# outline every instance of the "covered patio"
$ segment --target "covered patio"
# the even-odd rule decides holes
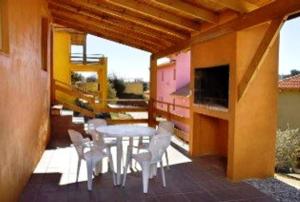
[[[263,193],[244,180],[256,178],[263,179],[274,176],[278,63],[279,40],[278,35],[281,27],[286,20],[299,16],[300,8],[300,0],[242,0],[238,1],[226,0],[222,1],[214,0],[76,0],[36,0],[32,1],[2,0],[0,4],[0,41],[0,91],[3,96],[0,101],[0,152],[2,153],[0,179],[0,201],[175,201],[274,201],[271,195]],[[103,173],[93,179],[93,191],[88,191],[86,185],[86,170],[81,169],[79,182],[75,182],[77,156],[66,132],[71,124],[69,119],[56,119],[57,112],[51,108],[59,102],[55,95],[58,89],[78,98],[85,98],[93,106],[89,110],[65,104],[63,106],[92,119],[100,112],[133,112],[146,111],[148,115],[147,119],[107,121],[111,124],[131,124],[144,123],[153,128],[158,125],[158,118],[162,117],[170,121],[187,124],[189,128],[188,137],[188,153],[173,143],[168,149],[170,156],[170,169],[166,169],[167,187],[161,187],[161,178],[157,176],[149,181],[149,194],[142,193],[141,174],[139,169],[129,173],[125,188],[114,186],[105,166]],[[90,34],[146,51],[151,53],[150,64],[150,98],[142,109],[133,108],[110,109],[104,105],[108,100],[91,98],[63,83],[58,87],[53,73],[55,57],[53,53],[54,29],[67,29],[77,33]],[[157,98],[158,80],[158,59],[187,50],[191,51],[190,103],[188,107],[161,101]],[[189,115],[184,117],[174,114],[171,109],[183,107],[189,111]],[[157,105],[166,106],[164,110],[160,110]],[[125,149],[128,143],[125,138],[123,143]],[[102,91],[103,96],[107,93]]]
[[[163,187],[160,175],[150,180],[149,185],[149,193],[145,195],[142,191],[142,183],[140,170],[135,168],[128,175],[126,187],[117,187],[113,186],[111,176],[107,171],[106,161],[103,162],[103,173],[93,179],[93,191],[88,191],[86,186],[87,180],[85,165],[82,165],[79,179],[76,183],[76,171],[77,155],[74,147],[71,147],[69,139],[64,140],[60,140],[49,144],[41,159],[30,178],[21,196],[20,202],[59,201],[121,201],[203,201],[207,202],[222,201],[260,201],[264,202],[271,201],[275,201],[272,196],[261,192],[246,182],[233,183],[227,180],[225,170],[226,158],[218,156],[209,156],[193,158],[189,157],[184,151],[174,144],[168,148],[170,165],[170,169],[166,169],[166,173],[167,187]],[[124,146],[128,146],[128,140],[124,140]],[[113,151],[114,156],[116,151]]]

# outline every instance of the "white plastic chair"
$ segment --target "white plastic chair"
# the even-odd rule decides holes
[[[95,118],[94,119],[90,119],[87,123],[88,124],[88,128],[87,133],[91,135],[94,143],[99,144],[101,144],[102,147],[106,147],[105,148],[108,154],[111,154],[111,148],[118,145],[115,139],[112,139],[104,138],[103,134],[101,134],[97,131],[96,130],[97,127],[102,126],[106,126],[107,124],[106,120],[105,119]],[[97,167],[99,170],[95,173],[98,173],[102,171],[102,162],[99,162],[99,164]],[[110,167],[109,163],[108,166],[109,167]],[[98,141],[101,140],[101,142]]]
[[[88,129],[87,133],[90,134],[93,132],[95,132],[99,134],[96,130],[97,127],[102,126],[106,126],[107,124],[106,120],[105,119],[93,118],[95,119],[90,119],[88,122]],[[117,143],[115,139],[106,139],[108,138],[104,139],[105,141],[105,143],[106,147],[110,149],[112,146],[116,146],[117,144]]]
[[[110,166],[112,172],[113,178],[113,183],[115,186],[115,175],[114,175],[112,158],[111,154],[108,154],[103,151],[104,147],[103,148],[100,144],[96,145],[92,145],[90,141],[88,141],[82,137],[81,133],[78,132],[74,130],[69,129],[68,132],[71,140],[76,150],[78,155],[77,174],[76,179],[76,183],[78,180],[80,169],[82,159],[86,161],[87,168],[88,180],[87,187],[88,185],[88,190],[92,191],[92,179],[93,169],[97,166],[99,162],[101,162],[103,158],[107,157],[109,158]],[[85,151],[86,148],[88,148],[88,151]]]
[[[174,123],[170,121],[161,121],[158,126],[157,131],[158,135],[160,133],[165,133],[165,132],[173,134],[174,132]],[[143,142],[143,137],[140,137],[138,141],[137,152],[138,154],[143,148],[143,150],[148,149],[149,145],[149,143],[145,142]],[[169,167],[169,162],[168,153],[166,150],[165,155],[167,167],[168,169]],[[135,166],[136,168],[136,164],[135,162]]]
[[[154,136],[150,141],[148,151],[143,153],[133,154],[132,157],[134,159],[140,164],[142,168],[143,188],[143,192],[146,193],[148,192],[148,188],[149,178],[156,174],[153,172],[156,172],[157,164],[158,162],[160,165],[161,173],[163,182],[163,186],[166,187],[166,183],[165,174],[162,162],[162,157],[165,152],[171,141],[171,134],[169,133],[164,132]],[[124,169],[124,176],[122,186],[125,186],[127,173],[127,170],[131,159],[128,158]]]

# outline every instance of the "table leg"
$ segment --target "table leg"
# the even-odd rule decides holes
[[[122,150],[122,137],[118,137],[117,140],[117,163],[116,161],[117,167],[117,185],[121,185],[121,161],[123,153]]]

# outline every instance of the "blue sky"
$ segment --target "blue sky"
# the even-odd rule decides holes
[[[291,69],[296,69],[300,70],[300,18],[297,18],[286,22],[282,28],[280,34],[280,49],[279,56],[280,54],[279,61],[279,73],[282,74],[289,74]]]
[[[128,79],[141,78],[148,82],[149,78],[149,65],[150,53],[137,49],[107,40],[90,35],[88,35],[87,44],[88,49],[88,53],[101,53],[108,57],[108,70],[109,74],[115,73],[117,76]],[[280,35],[280,47],[279,70],[279,74],[289,74],[291,69],[296,69],[300,70],[300,18],[299,18],[286,22],[282,28]]]
[[[148,82],[149,79],[150,53],[114,42],[97,37],[88,34],[87,43],[87,53],[101,53],[108,57],[108,73],[111,74],[113,73],[122,78],[129,79],[141,78]]]

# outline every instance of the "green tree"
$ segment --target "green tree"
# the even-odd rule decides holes
[[[84,79],[82,75],[82,74],[75,72],[71,72],[71,83],[74,84],[78,81],[83,81]]]
[[[113,87],[112,83],[109,81],[108,80],[107,90],[108,94],[107,92],[108,98],[109,99],[115,99],[116,97],[116,91]]]
[[[92,75],[94,76],[90,76],[86,78],[86,82],[96,82],[97,80],[96,76]]]
[[[293,76],[300,74],[300,71],[296,69],[294,69],[290,71],[290,75]]]
[[[114,89],[116,90],[116,95],[117,97],[121,97],[124,92],[125,88],[125,84],[124,80],[119,78],[114,74],[109,78],[109,81]]]
[[[149,83],[144,81],[143,84],[143,91],[145,91],[149,90]]]

